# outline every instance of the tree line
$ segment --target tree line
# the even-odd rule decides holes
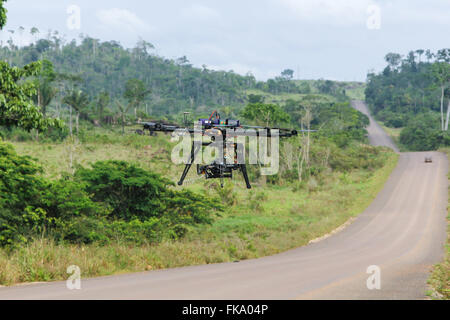
[[[141,39],[134,48],[127,49],[115,41],[101,41],[82,34],[78,40],[68,41],[56,31],[49,31],[43,38],[35,26],[28,31],[36,41],[27,45],[17,44],[13,39],[13,34],[23,34],[27,30],[9,30],[11,37],[6,43],[0,43],[0,59],[11,65],[21,67],[37,61],[43,61],[43,71],[36,79],[38,91],[34,101],[46,115],[49,110],[51,116],[60,117],[62,113],[73,113],[74,117],[108,124],[121,122],[126,114],[131,110],[135,118],[162,117],[170,118],[185,111],[200,112],[207,108],[216,108],[228,106],[243,107],[247,101],[246,90],[256,89],[273,94],[292,93],[311,94],[314,88],[306,82],[298,82],[294,80],[294,70],[284,69],[279,76],[267,81],[257,81],[250,72],[245,75],[240,75],[232,71],[217,71],[209,69],[204,64],[202,68],[195,68],[185,56],[175,59],[168,59],[156,55],[154,45]],[[345,90],[335,82],[327,80],[319,80],[316,85],[320,93],[345,97]],[[135,95],[130,102],[130,91]]]
[[[366,100],[377,118],[382,121],[386,126],[396,128],[403,128],[399,141],[411,150],[432,150],[442,146],[449,145],[450,141],[448,134],[450,115],[450,49],[442,49],[435,52],[429,50],[419,49],[410,52],[405,56],[395,53],[388,53],[385,58],[387,65],[381,73],[369,73],[366,91]]]

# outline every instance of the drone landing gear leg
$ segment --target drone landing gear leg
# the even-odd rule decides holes
[[[194,142],[193,141],[191,151],[190,160],[186,165],[180,180],[178,183],[179,186],[183,185],[183,183],[191,167],[194,162],[195,158],[197,154],[201,148],[201,146],[196,146]]]
[[[238,163],[241,162],[241,164],[239,165],[245,181],[246,183],[247,189],[251,189],[252,188],[250,183],[249,180],[246,167],[245,160],[244,150],[244,146],[241,144],[236,143],[234,147],[235,147],[235,154],[236,156],[235,161],[236,159]]]
[[[241,164],[240,167],[246,183],[247,189],[251,189],[252,188],[250,183],[249,180],[246,168],[246,165],[245,164]]]

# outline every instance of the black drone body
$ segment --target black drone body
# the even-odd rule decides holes
[[[247,188],[252,189],[249,180],[245,163],[237,163],[244,151],[244,145],[237,143],[231,143],[226,141],[231,130],[233,138],[239,135],[249,136],[250,134],[242,130],[242,134],[230,129],[241,129],[246,128],[259,129],[252,134],[258,136],[270,137],[273,129],[278,129],[278,137],[290,137],[295,136],[299,133],[295,130],[276,128],[242,126],[239,120],[221,119],[216,110],[208,119],[199,119],[198,127],[194,128],[181,127],[176,125],[159,122],[146,122],[142,123],[144,131],[148,130],[152,136],[155,132],[166,132],[164,133],[174,132],[180,129],[184,129],[192,135],[197,133],[203,136],[211,136],[211,142],[199,142],[193,141],[190,156],[180,179],[178,185],[183,185],[185,179],[198,153],[203,147],[208,146],[217,147],[220,151],[221,156],[208,165],[197,165],[197,175],[205,175],[206,179],[221,179],[221,184],[223,187],[223,179],[233,177],[233,171],[240,170],[246,183]],[[226,161],[226,151],[229,147],[234,148],[234,161]],[[216,134],[222,136],[221,141],[215,141]]]

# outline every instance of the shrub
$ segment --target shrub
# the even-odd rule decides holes
[[[91,169],[79,168],[75,174],[75,179],[85,185],[86,192],[90,194],[94,201],[105,205],[111,210],[108,216],[109,220],[122,220],[126,222],[137,221],[144,223],[150,222],[160,230],[165,230],[172,238],[183,236],[187,231],[187,226],[197,224],[208,223],[212,221],[211,213],[222,210],[218,200],[206,198],[200,195],[187,190],[177,191],[170,188],[174,184],[167,179],[123,161],[106,161],[93,164]]]
[[[84,186],[78,182],[72,181],[67,177],[53,182],[49,182],[45,191],[42,196],[42,205],[45,209],[48,217],[57,219],[66,220],[81,216],[86,216],[90,217],[95,216],[104,216],[108,214],[109,210],[92,201],[88,194],[84,190]]]
[[[40,174],[43,170],[30,158],[17,155],[11,146],[0,142],[0,246],[11,246],[39,235],[51,236],[60,241],[67,241],[73,243],[90,243],[94,242],[105,243],[113,239],[139,243],[157,241],[166,238],[176,238],[184,236],[192,225],[212,222],[212,212],[223,209],[216,199],[210,199],[189,191],[176,191],[171,188],[173,182],[123,161],[114,161],[98,162],[92,165],[92,169],[78,168],[74,176],[67,176],[55,181],[46,180]]]
[[[136,218],[143,221],[147,218],[160,216],[167,208],[167,203],[163,200],[168,198],[169,194],[168,186],[173,185],[170,181],[156,174],[149,172],[123,161],[105,161],[92,164],[92,169],[79,167],[74,176],[76,180],[85,184],[86,191],[91,194],[94,201],[103,203],[112,209],[111,217],[129,221]]]
[[[37,207],[40,201],[40,195],[46,184],[44,179],[38,174],[42,172],[41,167],[37,166],[30,157],[18,156],[11,145],[0,142],[0,207],[8,211],[22,213],[26,207],[31,206]]]
[[[39,208],[41,194],[45,188],[46,184],[44,179],[38,175],[43,170],[28,157],[18,156],[11,145],[0,142],[0,246],[11,245],[16,242],[26,241],[26,239],[32,232],[41,231],[37,226],[45,219],[45,211]]]

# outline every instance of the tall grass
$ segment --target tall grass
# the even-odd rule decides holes
[[[327,234],[364,210],[383,187],[385,182],[396,165],[398,157],[392,153],[386,153],[385,165],[375,171],[357,170],[344,174],[336,172],[330,174],[313,188],[305,187],[298,188],[290,186],[268,186],[250,191],[243,188],[242,181],[232,181],[227,184],[228,195],[224,199],[224,204],[230,208],[210,226],[201,226],[193,229],[181,240],[138,246],[117,242],[107,246],[93,245],[81,246],[56,243],[47,239],[37,239],[12,251],[0,250],[0,284],[9,285],[25,282],[63,280],[67,278],[66,270],[69,265],[79,265],[83,277],[90,277],[185,266],[225,262],[255,258],[275,254],[296,247],[308,244],[311,240]],[[83,150],[79,155],[80,163],[112,158],[136,161],[146,166],[166,166],[157,169],[171,171],[169,160],[167,164],[140,158],[140,148],[135,149],[112,143],[104,146],[97,143],[87,143],[82,146]],[[55,177],[65,169],[60,160],[64,150],[64,146],[15,143],[18,151],[36,156]],[[212,183],[199,181],[188,187],[194,190],[202,190],[206,195],[223,191]]]

